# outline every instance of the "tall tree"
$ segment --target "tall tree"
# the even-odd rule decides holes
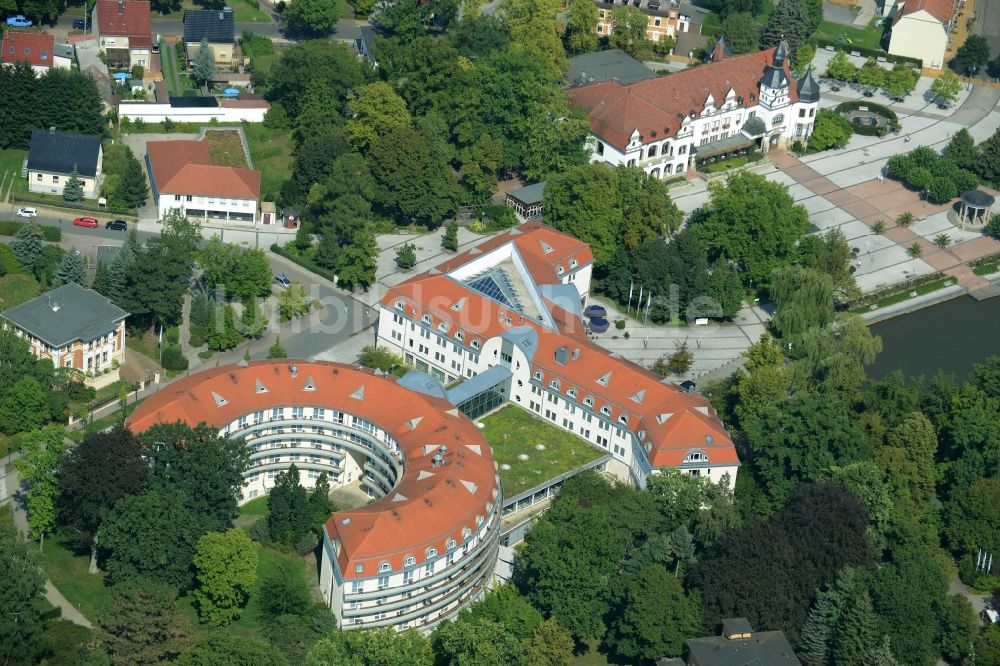
[[[217,71],[214,53],[209,43],[207,38],[203,38],[196,52],[192,64],[192,76],[199,85],[206,86],[215,76]]]
[[[620,614],[613,623],[608,641],[617,654],[630,659],[652,660],[662,656],[675,657],[681,655],[686,640],[701,631],[700,608],[686,596],[678,580],[661,567],[649,566],[639,570],[634,579],[627,583]]]
[[[867,590],[862,588],[851,597],[846,607],[842,609],[836,628],[833,642],[832,659],[834,666],[850,666],[874,663],[875,653],[881,645],[881,639],[877,634],[877,620],[874,613],[870,596]]]
[[[213,530],[220,531],[228,526],[237,513],[244,483],[243,474],[249,467],[249,448],[244,440],[218,436],[218,431],[204,424],[192,427],[181,423],[169,424],[157,424],[140,435],[139,441],[149,459],[151,482],[156,485],[180,491],[191,510],[208,521]]]
[[[810,22],[806,15],[806,10],[801,0],[779,0],[770,16],[761,31],[761,46],[765,49],[776,46],[783,40],[787,42],[793,54],[804,43],[809,34],[808,29]]]
[[[377,200],[387,212],[401,222],[417,221],[437,225],[456,209],[457,186],[445,161],[434,154],[428,141],[413,128],[403,127],[384,134],[373,144],[368,156],[369,167],[379,187]]]
[[[120,498],[142,492],[147,486],[149,469],[142,451],[131,432],[122,428],[116,428],[108,432],[87,433],[79,444],[70,449],[62,458],[57,476],[59,492],[56,504],[58,521],[68,528],[80,546],[90,545],[92,555],[90,569],[92,574],[97,572],[97,534],[105,512],[111,509]]]
[[[833,282],[828,273],[798,266],[777,267],[771,277],[770,292],[775,304],[775,313],[772,323],[773,330],[780,337],[787,340],[794,340],[810,329],[827,327],[834,319],[834,305]]]
[[[85,286],[86,266],[86,261],[79,251],[75,247],[71,247],[63,256],[55,272],[54,278],[56,283],[62,285],[74,282],[79,285]]]
[[[567,7],[568,16],[565,37],[568,50],[574,53],[582,53],[596,50],[598,42],[596,31],[598,23],[598,10],[595,4],[586,0],[570,0]]]
[[[975,34],[969,34],[964,43],[958,49],[955,55],[955,64],[957,69],[962,72],[970,75],[974,74],[990,60],[990,48],[988,43],[983,36]]]
[[[307,491],[300,485],[298,468],[293,463],[289,469],[278,474],[269,496],[269,511],[267,522],[270,537],[273,542],[288,549],[294,548],[300,539],[309,533],[312,522],[312,510]]]
[[[97,620],[95,635],[96,643],[104,652],[113,666],[137,666],[159,664],[169,660],[179,652],[177,643],[173,637],[176,624],[176,591],[161,583],[150,580],[130,579],[113,586],[110,591],[111,600],[106,610]]]
[[[745,12],[736,12],[728,15],[724,18],[722,25],[722,32],[725,36],[726,42],[733,54],[741,54],[759,51],[760,29],[752,14]]]
[[[155,486],[140,495],[129,495],[120,499],[111,510],[104,514],[98,535],[104,557],[103,562],[109,581],[116,582],[142,577],[165,583],[176,590],[187,590],[192,582],[192,563],[197,542],[206,531],[206,520],[189,509],[181,491]]]
[[[27,500],[29,524],[32,536],[39,539],[39,546],[41,550],[45,534],[51,533],[55,526],[55,500],[57,492],[57,473],[61,457],[68,448],[68,443],[63,426],[54,424],[27,434],[19,442],[24,455],[13,463],[21,478],[28,484]]]
[[[43,634],[44,626],[41,601],[44,594],[44,577],[40,569],[38,557],[22,539],[12,522],[0,522],[0,609],[0,661],[6,664],[21,664],[36,663],[35,659],[44,646]]]
[[[82,201],[84,197],[83,181],[79,177],[77,167],[75,163],[69,178],[64,186],[63,193],[63,200],[70,203],[77,203]]]
[[[394,130],[409,127],[411,123],[411,117],[405,102],[388,83],[380,81],[363,86],[354,94],[349,97],[347,103],[347,118],[345,126],[348,136],[355,149],[363,151],[373,144],[379,136]]]
[[[42,241],[42,234],[40,229],[34,221],[30,221],[15,232],[15,238],[10,244],[11,249],[21,266],[29,273],[33,271],[35,264],[42,252],[44,245]]]
[[[343,664],[354,666],[431,666],[434,662],[434,656],[429,640],[417,631],[413,629],[403,632],[396,632],[392,627],[365,631],[340,631],[332,632],[315,644],[310,650],[305,663],[309,666],[339,666]]]
[[[291,30],[309,33],[327,33],[335,27],[338,19],[343,15],[344,3],[340,0],[307,0],[297,6],[289,5],[284,14],[285,23]]]
[[[942,156],[950,160],[960,168],[971,170],[975,170],[977,161],[977,157],[974,139],[967,129],[963,127],[954,135],[942,151]]]
[[[38,380],[31,376],[23,376],[16,383],[0,396],[0,431],[8,435],[38,428],[51,419],[52,413],[50,401],[46,393],[49,387],[43,387]]]
[[[962,82],[951,70],[945,69],[932,83],[930,89],[930,93],[937,99],[939,104],[952,103],[956,102],[962,89]]]
[[[202,536],[197,545],[193,561],[198,585],[193,594],[201,621],[217,625],[226,625],[239,617],[248,600],[256,579],[258,560],[256,547],[244,531],[239,529],[231,529],[223,533],[211,532]]]
[[[784,263],[794,252],[796,243],[808,228],[808,215],[803,207],[795,203],[784,185],[766,180],[763,176],[750,172],[741,172],[730,177],[725,183],[715,182],[709,184],[709,202],[693,213],[690,223],[692,229],[706,245],[710,258],[723,257],[737,262],[746,282],[752,281],[758,285],[765,284],[774,268]]]
[[[627,5],[613,8],[611,17],[612,31],[609,37],[609,44],[614,48],[621,49],[631,56],[637,57],[650,48],[651,44],[646,38],[648,19],[645,13],[636,8]]]

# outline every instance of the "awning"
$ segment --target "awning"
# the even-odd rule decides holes
[[[735,135],[704,144],[695,148],[695,152],[699,159],[724,154],[751,147],[754,144],[752,139],[740,133]]]

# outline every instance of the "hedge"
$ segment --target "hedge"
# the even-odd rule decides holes
[[[878,126],[871,126],[859,125],[852,123],[852,129],[856,134],[870,136],[884,136],[889,132],[897,132],[900,126],[897,116],[894,111],[887,107],[876,103],[857,100],[842,103],[835,107],[835,112],[842,113],[858,110],[862,107],[879,114],[888,119],[890,124],[889,128],[886,130]]]
[[[335,281],[335,274],[331,271],[320,267],[312,261],[308,259],[295,254],[280,245],[272,244],[271,251],[278,255],[290,260],[309,271],[314,273],[331,281]]]
[[[61,228],[45,225],[38,225],[44,240],[51,242],[57,242],[61,241]],[[21,227],[25,226],[25,223],[13,221],[0,221],[0,235],[7,236],[14,236]]]
[[[824,49],[831,47],[836,50],[842,50],[849,55],[856,52],[863,56],[873,56],[877,58],[884,58],[887,62],[914,65],[917,69],[922,69],[924,63],[921,59],[897,55],[893,55],[879,49],[874,49],[866,47],[862,47],[851,44],[838,44],[833,42],[817,40],[815,43],[816,49]]]

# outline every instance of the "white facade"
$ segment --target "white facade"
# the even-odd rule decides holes
[[[163,219],[166,214],[172,210],[179,209],[187,217],[204,221],[223,221],[244,224],[255,224],[257,220],[257,201],[249,199],[238,199],[222,197],[215,197],[159,193],[157,197],[157,206],[159,219]]]
[[[888,51],[890,54],[920,59],[925,67],[941,69],[945,60],[950,24],[945,24],[925,10],[920,10],[901,16],[892,27]]]
[[[200,107],[184,108],[173,107],[168,103],[136,102],[123,102],[119,104],[118,111],[121,118],[127,118],[131,121],[141,120],[145,122],[156,123],[169,119],[175,122],[204,123],[215,121],[222,123],[262,122],[270,106],[267,102],[261,101],[253,106],[226,106],[226,101],[222,101],[220,106],[204,108]]]

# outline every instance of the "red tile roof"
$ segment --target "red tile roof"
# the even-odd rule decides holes
[[[744,99],[744,107],[756,107],[760,82],[766,67],[772,63],[775,47],[765,51],[728,58],[664,76],[626,85],[613,81],[600,82],[569,89],[570,102],[587,110],[592,133],[623,152],[634,131],[639,130],[644,142],[676,135],[684,118],[692,112],[700,114],[710,93],[718,106],[724,101],[730,89]],[[796,88],[786,59],[785,72],[792,84],[789,91],[792,102],[797,101]]]
[[[428,547],[444,553],[449,539],[462,543],[465,529],[477,532],[477,517],[486,520],[499,501],[499,481],[492,454],[479,429],[447,401],[410,391],[398,385],[394,377],[377,376],[370,371],[335,363],[278,360],[252,362],[246,366],[222,366],[176,381],[145,400],[128,419],[128,428],[139,433],[158,423],[181,421],[193,425],[203,422],[220,429],[241,416],[278,406],[324,407],[359,416],[390,433],[405,454],[406,467],[393,492],[366,506],[331,514],[325,525],[329,538],[339,540],[338,561],[343,578],[373,577],[380,562],[389,561],[395,571],[401,569],[404,558],[412,554],[421,563]],[[432,458],[442,445],[447,446],[446,465],[433,466]],[[302,388],[311,378],[315,390]],[[266,386],[266,392],[257,391],[257,381]],[[227,401],[217,407],[216,394]],[[289,370],[292,364],[298,368],[294,378]],[[363,564],[363,572],[356,572],[356,565]],[[355,397],[363,387],[363,399]]]
[[[119,15],[119,0],[97,0],[96,8],[98,17],[98,31],[101,36],[125,36],[129,38],[129,48],[149,48],[152,44],[151,15],[151,8],[149,0],[122,0],[121,6],[122,14]]]
[[[405,316],[418,321],[426,314],[431,315],[433,328],[445,333],[438,325],[444,324],[449,338],[462,329],[466,346],[478,339],[479,345],[513,327],[526,326],[536,330],[539,346],[532,362],[532,372],[542,371],[543,386],[549,386],[553,379],[559,380],[561,394],[569,400],[568,389],[575,388],[579,403],[589,396],[593,398],[595,412],[606,405],[614,422],[624,415],[628,422],[627,429],[637,434],[653,467],[681,465],[685,455],[696,448],[705,452],[711,464],[738,465],[739,461],[732,441],[707,399],[664,383],[651,372],[590,342],[579,318],[546,302],[559,328],[557,333],[479,294],[441,272],[429,272],[417,276],[388,290],[380,303],[389,310],[397,309],[396,303],[402,301]],[[560,256],[569,256],[581,242],[534,221],[517,228],[525,231],[512,237],[525,239],[525,247],[530,247],[539,230],[544,230],[546,242],[563,250],[538,261],[557,261]],[[511,240],[510,234],[503,234],[437,267],[436,271],[453,270],[463,263]],[[579,357],[561,364],[555,360],[556,349],[579,350]],[[549,264],[549,279],[540,283],[552,283],[556,273]],[[452,306],[464,300],[458,311]]]
[[[45,33],[10,31],[3,35],[2,48],[2,57],[0,61],[4,64],[12,64],[23,61],[37,67],[49,67],[53,66],[54,50],[54,36]]]
[[[168,141],[151,141],[147,143],[147,151],[157,191],[162,194],[213,196],[259,200],[261,174],[258,170],[213,165],[205,141],[172,140]]]
[[[905,0],[905,2],[895,18],[894,24],[899,21],[900,17],[924,10],[944,24],[948,24],[952,19],[955,9],[955,3],[951,0]]]

